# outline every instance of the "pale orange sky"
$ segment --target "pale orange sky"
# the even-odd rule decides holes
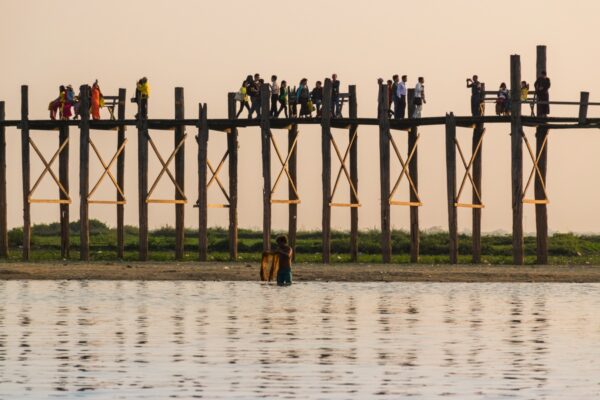
[[[497,2],[472,0],[402,2],[396,1],[349,2],[345,1],[202,1],[112,0],[59,3],[43,0],[5,1],[0,2],[0,46],[3,55],[0,67],[0,100],[6,101],[7,120],[20,118],[20,84],[30,85],[30,119],[47,118],[47,105],[62,83],[77,86],[98,79],[106,96],[125,86],[130,98],[137,77],[148,76],[151,85],[150,118],[173,117],[174,86],[185,87],[186,118],[196,118],[198,101],[209,103],[209,117],[226,117],[226,92],[235,91],[246,74],[260,72],[265,78],[274,73],[294,84],[306,76],[310,85],[337,71],[344,89],[350,84],[357,84],[359,116],[374,117],[376,108],[376,78],[408,73],[411,87],[419,74],[426,78],[427,103],[422,115],[469,114],[469,92],[464,86],[465,77],[477,73],[490,90],[509,80],[509,54],[521,54],[524,80],[534,81],[536,44],[548,45],[548,72],[552,81],[551,100],[578,100],[580,90],[591,91],[591,101],[600,101],[600,81],[595,77],[600,65],[597,17],[600,13],[600,1],[584,0],[568,3],[552,0],[505,0]],[[597,130],[550,132],[548,174],[550,231],[600,232],[600,193],[595,184],[600,173],[600,161],[596,157],[600,142]],[[483,231],[511,230],[510,148],[509,125],[489,125],[487,129],[483,159]],[[421,228],[447,227],[444,127],[423,127],[419,155],[419,187],[424,204],[420,212]],[[300,229],[319,229],[321,219],[320,128],[301,126],[298,157],[301,204],[298,212]],[[262,191],[259,129],[240,130],[239,218],[241,227],[261,227]],[[359,195],[363,207],[359,210],[360,228],[379,228],[378,129],[359,128]],[[7,129],[9,226],[22,225],[20,138],[16,129]],[[137,131],[129,128],[126,167],[126,224],[137,225]],[[189,203],[186,210],[186,226],[197,227],[198,213],[192,206],[197,197],[195,128],[189,127],[186,151],[186,184]],[[78,130],[71,129],[71,188],[73,220],[78,217]],[[174,207],[150,204],[150,226],[174,225]],[[57,205],[32,205],[33,223],[58,221]],[[113,154],[117,134],[101,132],[91,134],[106,159]],[[213,133],[209,145],[209,158],[217,164],[226,145],[223,133]],[[49,158],[58,140],[56,132],[32,132]],[[115,225],[114,206],[92,205],[91,216]],[[408,229],[408,208],[392,208],[393,228]],[[333,209],[333,227],[349,230],[349,210]],[[287,206],[273,205],[274,228],[287,227]],[[153,132],[165,156],[174,143],[169,132]],[[227,211],[209,210],[209,225],[227,226]],[[36,193],[47,197],[58,194],[48,175]],[[525,231],[532,232],[536,226],[533,207],[525,206]],[[459,211],[459,229],[470,230],[470,211]],[[576,107],[554,107],[551,114],[576,116]],[[470,148],[471,130],[459,129],[459,139]],[[98,195],[113,198],[115,193],[107,180]],[[100,172],[98,161],[93,159],[90,183],[94,184]],[[150,183],[159,171],[159,161],[151,157]],[[173,193],[166,178],[160,186],[162,198]],[[32,181],[43,168],[33,154]],[[216,185],[209,193],[209,202],[221,202]],[[287,131],[273,131],[283,147]],[[405,133],[396,132],[399,144],[406,149]],[[345,146],[347,130],[334,131]],[[531,164],[524,152],[526,179]],[[277,174],[277,160],[273,154],[273,176]],[[347,190],[339,190],[340,199],[347,200]],[[600,110],[592,108],[589,115],[598,117]],[[134,110],[129,102],[127,115],[132,118]],[[338,161],[332,153],[334,172]],[[399,165],[393,161],[393,177]],[[400,196],[407,196],[406,186]]]

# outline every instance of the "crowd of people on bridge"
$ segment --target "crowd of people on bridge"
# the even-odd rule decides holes
[[[82,92],[76,95],[73,89],[72,85],[61,85],[59,88],[59,93],[57,97],[49,103],[48,109],[52,120],[56,120],[57,116],[61,120],[78,119],[81,113],[81,108]],[[89,95],[88,102],[92,119],[96,120],[100,120],[100,108],[104,107],[104,97],[96,79],[95,82],[90,86],[88,91]]]
[[[549,95],[549,91],[551,83],[546,71],[542,71],[534,83],[534,93],[533,98],[530,98],[530,84],[526,81],[522,81],[520,85],[520,102],[530,103],[532,116],[536,114],[539,117],[546,117],[550,114]],[[485,86],[476,74],[471,77],[466,79],[466,87],[471,90],[471,100],[470,104],[472,116],[484,116],[486,95]],[[511,94],[505,82],[502,82],[496,94],[495,103],[496,116],[508,116],[511,112]],[[534,113],[534,109],[537,105],[537,113]]]
[[[387,87],[388,95],[388,108],[389,116],[395,119],[404,119],[407,114],[407,106],[409,106],[407,102],[408,91],[407,84],[408,79],[407,75],[402,75],[401,77],[397,74],[393,75],[391,80],[387,80],[385,86]],[[421,114],[423,106],[426,102],[425,92],[424,77],[418,77],[414,90],[414,95],[412,101],[413,113],[408,117],[413,118],[421,118]],[[384,81],[383,78],[378,78],[378,85],[384,85]]]
[[[293,117],[310,118],[315,113],[316,117],[322,116],[323,102],[323,81],[316,81],[312,91],[306,78],[301,79],[298,85],[291,88],[287,81],[283,80],[279,84],[277,75],[273,75],[268,85],[270,96],[270,105],[269,117],[278,118],[283,111],[285,118]],[[235,95],[235,99],[240,105],[236,115],[238,119],[245,109],[248,119],[261,117],[261,107],[260,88],[265,82],[258,73],[248,76],[242,83],[240,89]],[[392,79],[387,81],[389,114],[397,119],[405,118],[407,106],[407,76],[394,75]],[[345,100],[340,93],[340,82],[335,72],[331,77],[332,88],[330,113],[333,118],[342,117],[342,108]],[[415,87],[413,103],[414,110],[410,118],[421,118],[422,105],[426,103],[424,77],[419,77]],[[378,83],[383,85],[383,79],[379,78]]]
[[[323,100],[323,85],[322,81],[316,81],[312,90],[310,89],[306,78],[301,79],[297,87],[290,88],[288,81],[282,80],[279,84],[277,75],[272,75],[268,86],[270,98],[269,118],[278,118],[283,111],[285,118],[294,117],[307,118],[312,117],[314,111],[317,117],[322,116]],[[235,100],[240,103],[239,109],[235,115],[238,119],[243,111],[247,110],[249,119],[261,117],[261,87],[265,82],[258,72],[254,76],[250,75],[243,81],[239,90],[235,95]],[[334,119],[341,116],[340,82],[337,78],[337,74],[333,73],[331,77],[332,86],[331,101],[331,115]]]

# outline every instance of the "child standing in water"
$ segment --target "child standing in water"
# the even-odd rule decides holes
[[[280,236],[276,238],[277,247],[275,252],[279,257],[279,267],[277,275],[277,282],[278,286],[287,286],[292,284],[292,280],[291,263],[293,251],[288,245],[287,238],[286,236]]]

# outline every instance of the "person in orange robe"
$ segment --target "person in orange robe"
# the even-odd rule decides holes
[[[91,111],[92,119],[95,120],[99,120],[100,118],[100,100],[102,95],[98,84],[98,83],[97,79],[92,86],[91,95]]]

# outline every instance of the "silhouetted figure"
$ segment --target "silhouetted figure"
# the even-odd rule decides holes
[[[551,85],[550,79],[547,76],[546,71],[542,71],[540,76],[534,84],[537,100],[537,116],[541,117],[545,117],[549,115],[550,111],[549,98],[549,89]]]
[[[482,86],[478,79],[478,75],[473,75],[472,79],[467,77],[466,83],[467,88],[471,88],[471,110],[472,116],[481,116],[481,110],[480,106],[483,98],[482,94]]]
[[[422,106],[426,103],[424,83],[424,77],[419,77],[417,83],[415,87],[414,98],[414,112],[412,118],[421,118]]]

